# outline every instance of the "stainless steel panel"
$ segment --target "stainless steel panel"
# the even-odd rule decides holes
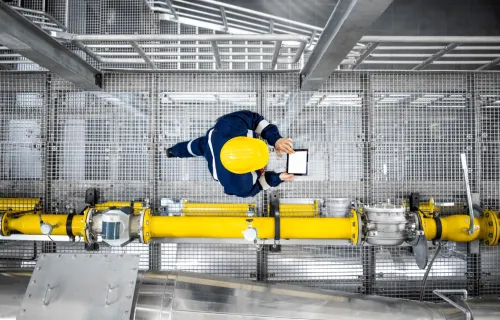
[[[129,319],[130,315],[139,263],[139,255],[107,254],[109,255],[42,254],[37,261],[37,265],[33,272],[17,319],[67,319],[69,315],[73,319],[87,319],[97,317],[101,319]]]
[[[13,270],[9,272],[0,272],[0,319],[5,320],[15,320],[21,306],[27,288],[30,280],[31,274],[30,270],[23,270]]]

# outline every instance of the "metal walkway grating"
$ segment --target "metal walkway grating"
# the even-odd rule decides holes
[[[424,198],[432,196],[439,202],[463,202],[465,193],[460,168],[459,152],[467,152],[473,191],[479,192],[485,205],[497,210],[500,179],[498,113],[500,97],[499,75],[492,73],[339,72],[333,74],[324,86],[316,92],[300,92],[296,73],[174,73],[170,74],[132,73],[105,73],[103,94],[84,92],[55,76],[46,72],[30,73],[1,72],[0,77],[0,96],[2,115],[0,162],[3,167],[0,192],[3,197],[43,197],[50,211],[66,212],[81,205],[86,187],[99,187],[102,192],[102,200],[148,199],[157,208],[161,197],[184,198],[194,202],[255,202],[260,212],[266,212],[267,202],[265,193],[254,199],[239,199],[226,196],[210,178],[202,159],[166,159],[163,149],[177,142],[201,135],[223,114],[242,109],[256,110],[279,126],[283,135],[294,138],[297,147],[312,148],[311,175],[279,187],[280,194],[287,198],[321,199],[327,209],[331,198],[344,197],[363,199],[368,202],[391,200],[398,203],[412,191],[419,191]],[[397,297],[417,298],[423,272],[416,267],[408,248],[353,247],[322,244],[285,246],[281,254],[270,253],[266,246],[257,251],[253,244],[169,243],[145,245],[133,243],[122,249],[102,247],[100,253],[119,250],[142,254],[141,268],[203,272],[264,281],[293,283],[322,288],[371,293]],[[500,257],[500,248],[480,247],[480,271],[471,267],[477,259],[468,253],[464,245],[443,249],[430,276],[425,298],[431,299],[432,288],[467,288],[474,295],[498,294],[500,290],[500,274],[497,267]],[[4,267],[31,267],[38,253],[54,251],[53,243],[0,242],[0,265]],[[55,251],[62,253],[83,251],[83,244],[57,243]],[[285,166],[285,160],[273,156],[269,167],[276,170]]]

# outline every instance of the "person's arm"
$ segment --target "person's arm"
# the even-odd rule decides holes
[[[250,130],[255,132],[267,141],[269,145],[275,146],[277,141],[282,138],[276,125],[271,124],[259,114],[248,110],[244,110],[225,115],[217,120],[216,128],[223,130],[241,131],[242,135],[246,134],[247,130]]]
[[[181,142],[170,148],[166,150],[168,157],[185,158],[192,157],[203,156],[204,150],[205,137],[199,137],[201,138],[194,139],[190,141]]]

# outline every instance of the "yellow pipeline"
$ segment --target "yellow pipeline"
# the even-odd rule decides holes
[[[472,235],[468,233],[470,218],[468,215],[455,215],[437,218],[440,220],[442,230],[440,239],[458,242],[467,242],[479,239],[480,240],[485,240],[485,244],[490,245],[496,245],[498,242],[500,225],[495,213],[491,212],[485,211],[485,215],[478,218],[474,218],[474,231]],[[424,218],[421,216],[425,235],[428,240],[432,240],[436,239],[438,232],[438,224],[434,218]]]
[[[319,217],[319,203],[316,199],[313,204],[288,204],[280,203],[279,208],[280,216],[283,217]],[[269,205],[268,207],[268,213],[269,211]]]
[[[248,211],[251,210],[255,211],[256,204],[240,204],[218,203],[191,203],[186,201],[182,203],[182,214],[185,216],[221,216],[244,217],[248,217]],[[300,217],[317,217],[319,214],[319,204],[316,200],[313,204],[280,204],[279,208],[281,217],[295,216]]]
[[[0,198],[0,211],[24,211],[33,210],[41,205],[41,201],[40,198]]]
[[[268,217],[258,217],[254,218],[242,217],[179,217],[151,216],[149,219],[151,238],[242,238],[242,232],[250,225],[247,220],[251,220],[251,227],[257,229],[258,237],[264,239],[273,239],[275,235],[274,232],[274,218]],[[301,218],[283,217],[280,219],[281,227],[281,238],[302,239],[353,239],[353,229],[357,238],[357,227],[353,228],[352,223],[357,224],[356,218]]]
[[[246,217],[249,210],[255,211],[256,204],[240,204],[218,203],[192,203],[185,201],[182,204],[182,214],[185,216],[219,216],[223,215],[236,216]]]
[[[2,227],[3,225],[2,234],[5,235],[9,235],[13,232],[30,235],[40,235],[42,234],[40,226],[40,216],[36,214],[26,214],[16,217],[12,214],[8,214],[3,218]],[[50,224],[53,228],[51,235],[67,235],[66,224],[69,215],[59,214],[45,214],[41,216],[44,223]],[[72,221],[72,231],[74,236],[84,236],[85,232],[85,215],[76,215]]]

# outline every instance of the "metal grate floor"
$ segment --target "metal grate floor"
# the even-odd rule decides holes
[[[219,116],[236,110],[247,109],[259,112],[279,127],[282,135],[294,138],[296,148],[306,147],[311,150],[311,174],[277,188],[283,198],[321,199],[326,209],[331,198],[347,197],[368,202],[390,201],[399,202],[415,191],[438,202],[463,202],[465,198],[459,154],[465,152],[468,158],[472,191],[480,193],[482,202],[488,207],[499,209],[500,163],[500,132],[497,127],[500,105],[500,77],[494,73],[456,73],[344,72],[334,73],[324,86],[316,92],[300,92],[296,73],[105,73],[103,93],[82,92],[53,74],[43,72],[29,73],[1,72],[0,77],[1,125],[0,129],[1,197],[43,197],[48,211],[62,212],[82,206],[85,188],[96,187],[101,188],[102,200],[124,200],[147,199],[157,208],[160,198],[187,199],[194,202],[235,202],[256,203],[260,212],[266,212],[267,201],[264,193],[253,199],[242,199],[226,196],[211,178],[203,159],[166,159],[163,149],[175,143],[202,135]],[[259,251],[252,245],[189,243],[144,245],[133,243],[122,249],[103,247],[98,253],[117,251],[140,253],[142,269],[184,270],[273,282],[293,283],[327,289],[335,289],[417,299],[423,272],[417,268],[407,248],[355,247],[319,245],[285,246],[281,254],[270,253],[265,245]],[[465,246],[445,248],[437,259],[427,285],[426,299],[432,299],[431,289],[467,288],[473,295],[500,294],[499,248],[481,247],[479,256],[468,254]],[[31,267],[40,252],[82,252],[83,244],[17,242],[1,241],[0,246],[0,267]],[[285,167],[285,160],[273,155],[269,167],[278,170]]]

